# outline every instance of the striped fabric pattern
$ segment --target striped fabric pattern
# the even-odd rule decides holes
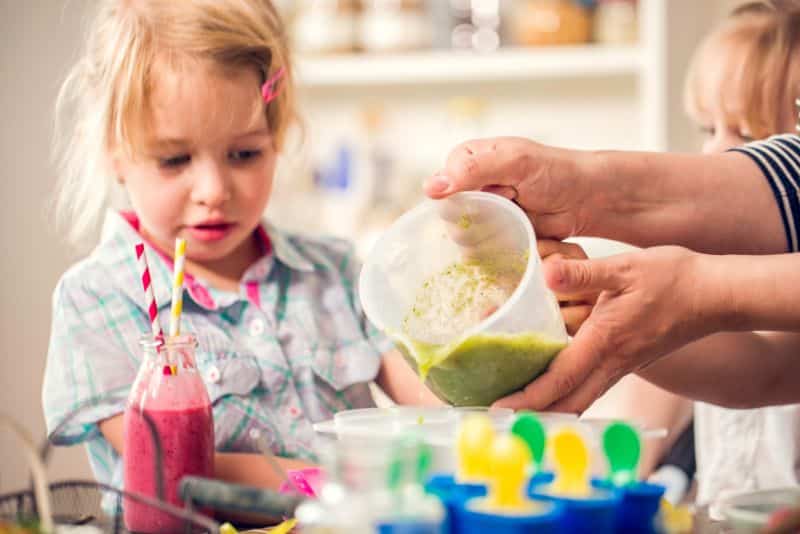
[[[315,460],[315,435],[312,424],[329,418],[340,410],[373,406],[368,384],[377,376],[381,354],[391,349],[391,343],[368,323],[361,310],[356,290],[357,265],[352,247],[340,240],[317,240],[288,235],[264,223],[270,251],[246,271],[238,293],[221,292],[186,274],[181,331],[198,336],[197,362],[213,403],[216,445],[218,451],[258,452],[258,446],[251,433],[254,429],[267,439],[276,455]],[[121,459],[99,431],[97,423],[124,411],[125,401],[142,358],[139,339],[151,329],[133,244],[142,240],[133,223],[117,213],[111,213],[106,224],[105,238],[92,254],[66,272],[55,289],[50,342],[43,389],[43,403],[49,436],[58,445],[85,444],[97,480],[122,487]],[[149,245],[145,245],[160,322],[168,325],[172,291],[172,261]]]
[[[779,208],[787,240],[787,251],[792,252],[800,251],[799,233],[800,229],[800,136],[790,134],[773,136],[766,140],[754,142],[731,150],[746,154],[755,162],[767,180],[772,190]]]

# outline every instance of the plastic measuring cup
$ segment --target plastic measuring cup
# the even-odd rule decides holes
[[[526,385],[542,373],[568,339],[556,298],[544,284],[534,231],[527,216],[516,204],[496,195],[480,192],[463,192],[441,201],[427,200],[402,216],[379,238],[366,261],[360,276],[359,289],[362,306],[367,316],[375,326],[389,335],[434,392],[442,399],[456,405],[484,406]],[[420,292],[430,284],[442,282],[441,299],[433,297],[428,304],[433,308],[454,297],[452,291],[463,291],[464,308],[442,307],[443,313],[430,319],[425,309],[417,325],[414,320],[420,309]],[[490,293],[504,284],[508,293],[493,306],[475,310],[476,294],[469,293],[471,276],[482,276],[481,272],[489,274],[475,282]],[[444,287],[451,279],[456,289]]]

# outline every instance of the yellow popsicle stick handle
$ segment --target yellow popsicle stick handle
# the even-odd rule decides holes
[[[460,427],[456,445],[458,460],[458,478],[462,481],[485,481],[489,476],[489,469],[488,452],[495,438],[495,432],[490,419],[483,415],[473,415],[465,418]]]
[[[589,452],[581,435],[572,429],[565,429],[554,434],[551,439],[555,476],[553,487],[553,492],[562,495],[583,496],[588,495],[591,491],[588,481],[589,461]]]
[[[527,470],[532,461],[530,450],[524,441],[516,435],[504,434],[495,438],[488,453],[490,471],[489,492],[487,501],[492,509],[507,510],[521,510],[526,507],[527,499],[524,494],[527,477]]]

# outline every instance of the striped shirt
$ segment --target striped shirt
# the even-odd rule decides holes
[[[359,269],[350,246],[339,240],[317,240],[288,235],[265,223],[259,231],[266,253],[245,272],[238,293],[220,291],[187,274],[181,330],[198,336],[197,364],[207,386],[213,407],[217,451],[258,452],[258,447],[250,432],[256,428],[272,445],[274,454],[315,461],[315,434],[311,424],[327,419],[340,410],[374,406],[368,385],[377,376],[381,354],[391,349],[391,343],[369,325],[361,310],[354,283]],[[106,224],[105,236],[95,251],[64,274],[54,292],[52,326],[43,390],[43,402],[49,438],[57,444],[86,443],[91,467],[99,481],[122,487],[121,458],[99,431],[97,423],[122,412],[143,355],[138,339],[150,329],[134,252],[134,243],[142,241],[136,217],[112,213]],[[171,296],[171,259],[149,245],[145,245],[161,323],[168,324]]]
[[[787,134],[773,136],[766,140],[751,143],[731,150],[747,154],[756,163],[769,183],[777,202],[787,239],[787,252],[800,252],[800,243],[798,239],[800,228],[800,136]]]

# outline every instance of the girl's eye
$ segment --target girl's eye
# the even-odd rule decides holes
[[[159,166],[163,168],[176,168],[188,164],[191,160],[191,156],[187,154],[179,155],[167,158],[163,158],[159,160]]]
[[[231,161],[238,162],[242,162],[255,159],[261,155],[261,150],[237,150],[229,153],[229,157]]]
[[[755,138],[751,135],[746,133],[740,132],[739,135],[740,139],[748,143],[755,141]]]
[[[705,135],[712,137],[715,135],[715,128],[712,126],[704,126],[700,125],[700,131]]]

